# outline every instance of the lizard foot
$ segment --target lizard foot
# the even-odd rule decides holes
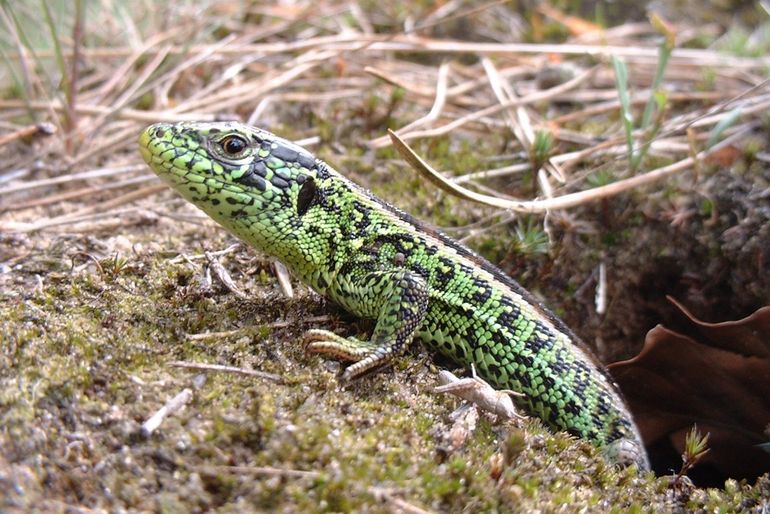
[[[306,345],[306,351],[313,353],[326,354],[341,359],[349,361],[357,362],[363,359],[373,352],[376,346],[369,342],[360,340],[352,337],[344,337],[327,330],[317,329],[311,329],[304,333],[304,342]]]
[[[329,355],[339,359],[355,362],[343,372],[341,379],[344,381],[352,379],[387,363],[392,357],[392,350],[388,347],[379,346],[369,341],[363,341],[353,337],[346,337],[340,336],[330,331],[318,329],[312,329],[303,334],[307,352]]]

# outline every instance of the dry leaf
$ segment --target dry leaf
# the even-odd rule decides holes
[[[691,329],[687,335],[677,333],[659,325],[648,333],[642,351],[635,358],[610,365],[610,371],[620,386],[634,414],[654,466],[661,472],[669,472],[679,464],[667,460],[666,455],[677,455],[682,452],[686,433],[695,423],[702,433],[710,432],[709,453],[700,466],[712,468],[711,478],[717,485],[727,477],[752,479],[770,470],[770,454],[759,445],[768,441],[764,431],[770,421],[770,306],[760,309],[750,316],[741,320],[719,323],[706,323],[696,319],[675,301],[690,321]]]

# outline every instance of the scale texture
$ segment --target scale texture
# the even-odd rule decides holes
[[[263,130],[232,122],[153,124],[140,135],[140,152],[155,172],[174,189],[243,241],[283,262],[296,277],[358,317],[376,320],[371,340],[363,341],[314,328],[305,335],[309,350],[353,362],[341,377],[348,380],[383,365],[404,351],[414,338],[466,367],[474,365],[479,375],[496,387],[526,394],[516,402],[556,430],[565,430],[602,448],[611,461],[648,468],[645,451],[630,413],[607,373],[569,329],[521,286],[471,250],[391,206],[349,180],[301,147]]]

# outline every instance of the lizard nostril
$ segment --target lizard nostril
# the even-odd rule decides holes
[[[163,128],[159,128],[155,130],[155,137],[158,138],[163,138],[165,135],[165,131]]]

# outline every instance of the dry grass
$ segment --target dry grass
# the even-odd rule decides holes
[[[511,133],[510,154],[531,155],[535,131],[547,131],[556,138],[556,146],[543,164],[538,198],[590,189],[584,179],[607,162],[626,159],[622,126],[608,122],[620,109],[608,56],[622,56],[629,65],[634,104],[646,103],[658,59],[657,41],[662,37],[650,26],[621,27],[605,30],[565,20],[575,35],[558,44],[514,42],[517,33],[505,34],[504,26],[522,27],[527,21],[500,1],[470,9],[459,2],[416,10],[402,20],[388,13],[351,4],[330,2],[274,6],[253,4],[243,12],[224,2],[197,8],[183,3],[137,5],[134,12],[97,3],[82,6],[83,26],[74,23],[73,14],[52,13],[55,36],[33,33],[34,12],[24,6],[5,7],[6,44],[4,84],[15,93],[0,100],[0,116],[4,131],[24,140],[28,144],[12,144],[13,138],[4,140],[3,204],[14,212],[3,217],[4,228],[31,232],[86,221],[121,216],[137,198],[161,191],[136,158],[134,138],[143,125],[160,120],[206,120],[233,118],[268,127],[293,124],[281,116],[287,111],[309,113],[323,121],[330,105],[357,104],[371,95],[383,104],[397,92],[396,112],[382,112],[379,106],[349,125],[368,128],[358,142],[374,149],[390,144],[384,129],[398,120],[412,120],[392,127],[403,140],[425,140],[449,134],[453,139],[478,139],[489,133]],[[770,105],[770,91],[765,73],[770,58],[733,57],[716,50],[680,48],[715,31],[715,26],[689,26],[684,22],[671,29],[679,39],[666,71],[667,112],[652,141],[638,129],[636,139],[651,146],[649,154],[669,162],[679,160],[678,170],[691,169],[714,127],[740,109],[740,116],[724,135],[742,136],[756,128]],[[454,181],[474,184],[480,177],[530,173],[531,162],[455,177]],[[39,206],[82,199],[88,211],[55,215]],[[460,33],[467,24],[467,36],[490,40],[478,42],[434,37],[442,28]],[[314,144],[319,133],[307,120],[292,131]],[[29,135],[30,124],[49,123],[58,129],[51,137]],[[578,202],[546,202],[543,208],[557,208],[603,197],[602,191],[582,195]],[[571,127],[599,126],[599,132],[574,133]],[[628,188],[650,181],[634,177]]]

